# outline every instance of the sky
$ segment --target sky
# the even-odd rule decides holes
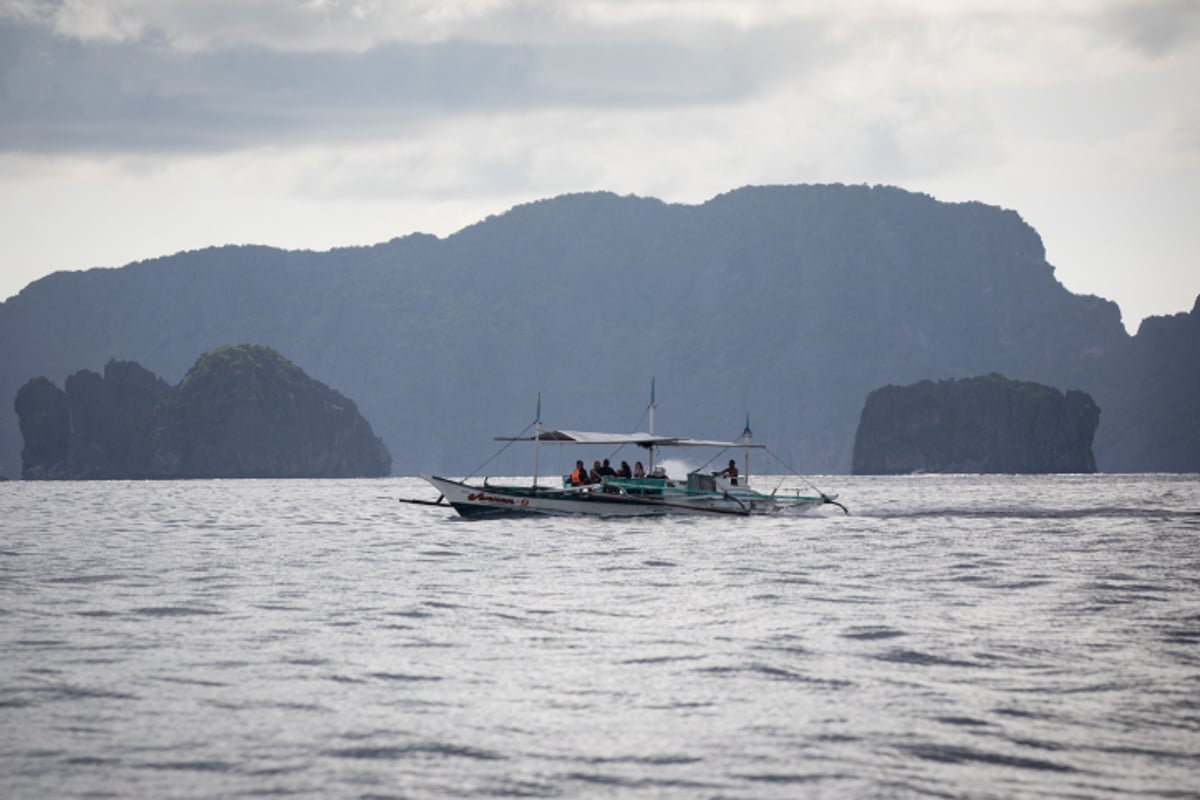
[[[1070,291],[1115,300],[1131,333],[1144,317],[1190,310],[1200,290],[1200,0],[229,0],[0,0],[0,301],[51,271],[110,266],[214,245],[256,243],[301,250],[372,244],[419,231],[444,236],[515,205],[567,193],[602,190],[692,204],[745,185],[819,183],[890,184],[952,202],[972,200],[1015,210],[1040,233],[1056,276]]]

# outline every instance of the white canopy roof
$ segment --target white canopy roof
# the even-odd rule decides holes
[[[762,448],[764,445],[746,445],[744,442],[694,439],[686,437],[665,436],[642,432],[628,433],[610,433],[544,429],[537,439],[542,442],[565,444],[587,444],[618,445],[631,444],[649,448],[653,446],[675,446],[682,447],[695,446],[718,447],[749,447]],[[534,441],[536,437],[495,437],[499,441]]]

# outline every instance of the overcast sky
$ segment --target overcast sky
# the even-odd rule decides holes
[[[0,300],[53,270],[107,266],[216,244],[249,243],[315,249],[380,242],[416,231],[445,235],[519,203],[569,192],[604,190],[694,204],[743,185],[840,182],[896,185],[949,201],[976,200],[1016,210],[1040,232],[1057,276],[1072,291],[1116,300],[1131,331],[1146,316],[1190,310],[1200,288],[1200,0],[892,0],[135,0],[0,0]]]

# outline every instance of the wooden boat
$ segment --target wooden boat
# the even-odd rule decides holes
[[[621,434],[542,428],[539,398],[533,437],[496,437],[501,442],[529,441],[535,445],[533,481],[528,485],[490,483],[486,478],[480,483],[435,476],[423,476],[440,494],[436,501],[400,498],[402,502],[453,507],[462,517],[483,517],[533,515],[632,517],[680,514],[740,516],[802,514],[829,503],[847,511],[837,498],[814,489],[810,494],[795,490],[763,493],[749,487],[749,450],[766,448],[750,443],[751,433],[748,419],[740,441],[713,441],[654,434],[654,390],[652,382],[648,432]],[[605,476],[595,483],[573,486],[568,475],[561,478],[561,485],[548,486],[538,483],[538,449],[542,443],[562,445],[600,445],[610,447],[634,445],[649,451],[650,474],[640,478]],[[690,471],[682,481],[670,478],[661,467],[654,467],[655,453],[662,447],[695,447],[744,450],[743,474],[732,476],[717,472]]]

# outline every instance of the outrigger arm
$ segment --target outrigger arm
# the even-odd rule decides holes
[[[447,507],[451,506],[449,502],[442,502],[445,500],[444,495],[440,495],[436,501],[432,501],[410,498],[397,498],[399,502],[413,504],[430,506]]]

